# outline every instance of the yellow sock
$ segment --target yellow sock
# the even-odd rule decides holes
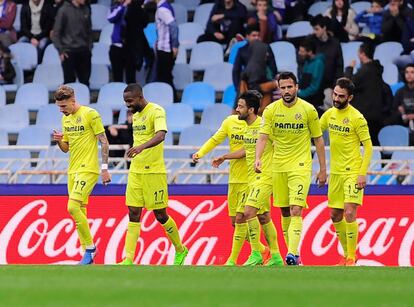
[[[358,225],[356,221],[355,221],[351,223],[346,223],[346,234],[347,248],[348,254],[347,258],[349,258],[355,260],[356,258],[356,252],[358,237]]]
[[[251,249],[254,251],[260,251],[260,225],[259,221],[257,217],[254,217],[254,218],[247,220],[248,232],[249,240],[251,245]]]
[[[300,242],[301,237],[302,225],[302,217],[300,216],[291,216],[291,219],[288,231],[289,240],[288,253],[290,253],[294,255],[299,255],[298,251],[298,247]]]
[[[128,225],[125,242],[125,249],[126,259],[133,261],[134,261],[137,242],[138,239],[140,234],[140,226],[141,226],[139,222],[129,222]]]
[[[342,247],[344,252],[344,255],[345,259],[348,255],[347,246],[346,224],[345,219],[343,219],[339,222],[333,223],[337,236]]]
[[[231,253],[229,259],[234,261],[236,264],[241,249],[245,240],[247,232],[247,223],[244,223],[238,224],[236,222],[234,230],[232,248]]]
[[[283,234],[286,246],[288,247],[289,245],[289,238],[288,231],[291,220],[291,218],[290,216],[288,217],[281,216],[281,224],[283,232]]]
[[[180,253],[184,251],[184,247],[183,246],[180,238],[178,229],[175,222],[173,218],[169,217],[169,218],[166,223],[162,225],[169,239],[175,248],[176,251]]]
[[[83,212],[81,210],[81,204],[75,200],[69,199],[68,204],[68,211],[74,220],[75,221],[78,234],[80,241],[83,240],[85,246],[87,247],[89,246],[93,246],[93,241],[87,219]]]
[[[279,253],[279,250],[277,238],[277,232],[275,227],[273,221],[271,221],[266,224],[262,225],[263,230],[266,238],[266,240],[269,246],[271,254],[275,254]]]
[[[85,216],[87,219],[87,211],[86,204],[82,204],[80,208],[81,211]],[[82,250],[85,251],[86,247],[85,242],[83,237],[79,236],[79,238]]]

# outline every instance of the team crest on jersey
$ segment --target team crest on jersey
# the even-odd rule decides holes
[[[343,119],[343,124],[345,124],[345,125],[349,123],[350,122],[349,117],[348,119],[347,117]]]
[[[145,121],[147,117],[148,116],[144,116],[143,118],[142,116],[142,121]]]
[[[301,120],[302,118],[302,114],[298,113],[296,114],[295,115],[295,119],[297,120]]]
[[[82,120],[81,121],[81,117],[77,117],[76,119],[76,123],[79,124],[80,124]]]

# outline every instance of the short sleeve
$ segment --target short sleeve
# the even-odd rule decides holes
[[[272,126],[271,122],[272,118],[272,111],[270,108],[266,107],[263,113],[261,126],[260,129],[260,133],[270,135],[272,130]]]
[[[94,133],[96,135],[103,133],[105,131],[103,125],[102,120],[100,115],[96,110],[92,109],[90,110],[89,110],[87,114],[87,118]]]
[[[328,127],[328,120],[327,122],[328,115],[328,111],[324,112],[319,121],[320,121],[320,127],[322,132],[326,130]]]
[[[369,128],[367,122],[363,116],[361,116],[357,118],[355,122],[355,130],[361,142],[365,141],[369,139],[370,139]]]
[[[167,132],[168,130],[167,131],[166,115],[165,110],[159,107],[156,107],[154,110],[154,118],[153,116],[154,122],[154,132],[163,131]]]
[[[308,125],[311,137],[314,138],[316,138],[322,136],[322,133],[320,124],[318,114],[315,108],[313,107],[309,110],[308,115]]]

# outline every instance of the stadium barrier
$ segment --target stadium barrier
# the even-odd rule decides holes
[[[9,185],[0,185],[0,264],[75,264],[82,256],[74,223],[66,211],[67,198],[65,185]],[[367,187],[363,207],[358,211],[359,235],[358,265],[410,266],[414,264],[414,186],[383,186],[378,185]],[[219,265],[224,263],[230,253],[233,229],[227,216],[226,185],[170,185],[169,213],[176,221],[185,245],[190,249],[186,264],[199,265]],[[125,233],[128,221],[127,210],[124,204],[125,185],[102,186],[97,185],[90,199],[88,209],[88,217],[98,250],[96,264],[113,264],[122,259]],[[319,189],[312,185],[308,200],[309,209],[304,211],[302,242],[300,251],[304,265],[333,265],[339,260],[341,249],[338,244],[327,207],[326,187]],[[174,256],[174,249],[165,236],[162,228],[155,220],[152,213],[143,211],[141,233],[137,246],[136,263],[143,264],[171,264]],[[286,251],[280,226],[280,214],[278,209],[272,209],[272,216],[278,231],[279,245],[284,256]],[[239,258],[239,264],[245,261],[249,252],[249,247],[246,243]]]

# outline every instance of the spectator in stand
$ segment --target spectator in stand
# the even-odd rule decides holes
[[[323,54],[316,54],[316,46],[314,40],[307,38],[300,42],[298,53],[299,58],[304,62],[303,68],[299,76],[299,87],[298,96],[303,99],[312,104],[318,112],[319,116],[321,116],[323,112],[321,108],[324,101],[324,90],[322,82],[323,80],[323,74],[325,67],[325,60]]]
[[[123,145],[128,144],[131,148],[133,145],[133,141],[132,118],[132,114],[129,110],[127,111],[123,110],[120,112],[127,112],[127,118],[126,122],[116,125],[112,125],[105,127],[105,131],[109,144],[119,144]],[[113,150],[109,152],[109,157],[125,157],[125,150]]]
[[[14,68],[11,62],[11,54],[10,49],[4,46],[0,46],[0,84],[12,84],[14,79],[16,75]]]
[[[307,13],[307,10],[313,1],[307,0],[272,0],[273,13],[274,13],[276,17],[279,24],[289,24],[295,21],[304,20]]]
[[[381,41],[382,37],[382,30],[381,30],[383,18],[383,4],[382,0],[373,0],[370,9],[362,11],[356,16],[355,21],[358,24],[363,23],[369,28],[369,32],[365,32],[361,33],[361,37],[367,37],[373,40],[378,43]]]
[[[324,15],[331,18],[331,28],[333,32],[335,37],[339,39],[342,42],[346,42],[354,40],[357,36],[359,32],[358,26],[354,21],[356,14],[354,10],[350,7],[349,0],[332,0],[332,7],[327,10]]]
[[[13,26],[14,21],[16,16],[16,5],[13,1],[9,0],[0,0],[0,8],[1,12],[0,25],[0,42],[3,46],[7,47],[16,42],[17,36],[16,32]]]
[[[341,46],[339,41],[328,32],[328,27],[330,23],[330,19],[327,17],[319,14],[310,21],[313,28],[313,35],[310,37],[315,41],[317,54],[323,54],[325,58],[325,65],[324,76],[322,86],[325,90],[325,100],[324,98],[325,108],[332,106],[332,91],[335,81],[336,80],[343,76],[344,66]]]
[[[346,67],[345,74],[346,77],[352,79],[355,85],[353,104],[355,108],[361,112],[367,120],[372,141],[375,146],[379,146],[378,135],[379,131],[383,127],[386,116],[384,113],[384,95],[382,74],[384,69],[378,60],[373,60],[374,49],[373,45],[367,42],[363,42],[359,48],[358,55],[361,65],[356,74],[353,74],[353,70],[356,64],[355,60],[352,61],[350,66]]]
[[[145,43],[147,43],[144,33],[144,29],[148,23],[148,19],[146,14],[142,8],[141,3],[137,0],[121,0],[115,2],[111,8],[108,17],[109,22],[114,23],[114,29],[112,35],[112,44],[109,52],[112,70],[112,79],[116,82],[124,82],[124,70],[127,83],[136,83],[136,72],[138,63],[142,65],[143,61]]]
[[[406,22],[404,28],[402,35],[402,39],[401,43],[402,43],[404,49],[403,54],[394,59],[394,64],[396,64],[400,70],[404,70],[406,66],[411,63],[414,63],[414,20],[412,17],[408,17]]]
[[[89,86],[89,80],[91,72],[91,52],[93,40],[92,36],[91,17],[91,10],[89,5],[86,5],[86,0],[74,0],[70,1],[65,1],[62,5],[57,14],[53,30],[53,41],[55,46],[59,53],[62,65],[64,76],[64,83],[69,83],[76,82],[76,78],[81,83]]]
[[[275,78],[277,71],[274,55],[269,45],[266,44],[259,41],[259,30],[257,25],[247,27],[246,32],[247,44],[239,49],[233,67],[233,83],[239,94],[247,92],[247,90],[258,90],[263,96],[259,112],[261,114],[266,106],[272,102],[272,93],[278,87]]]
[[[155,45],[156,47],[156,81],[170,84],[174,90],[174,98],[175,96],[175,92],[172,72],[176,56],[177,56],[179,44],[178,39],[178,26],[175,19],[174,10],[170,3],[166,0],[157,0],[156,20],[157,36],[158,38]]]
[[[247,25],[258,25],[260,30],[260,38],[262,42],[267,43],[271,43],[279,40],[283,37],[279,37],[279,26],[276,17],[273,13],[268,11],[268,4],[267,0],[256,0],[256,11],[253,13],[251,13],[247,21]]]
[[[407,18],[413,16],[413,11],[404,4],[403,0],[390,0],[388,8],[383,14],[382,31],[384,41],[395,41],[400,42],[402,38],[402,34],[404,29]]]
[[[214,41],[219,43],[228,45],[229,43],[237,34],[242,35],[244,34],[244,28],[243,26],[247,19],[247,8],[237,0],[219,0],[213,7],[207,25],[206,32],[198,38],[197,42],[210,41]]]
[[[53,7],[50,3],[44,0],[30,0],[22,5],[20,18],[21,24],[21,28],[19,42],[29,42],[38,49],[39,64],[42,58],[44,50],[49,43],[50,33],[52,29],[55,16]]]

